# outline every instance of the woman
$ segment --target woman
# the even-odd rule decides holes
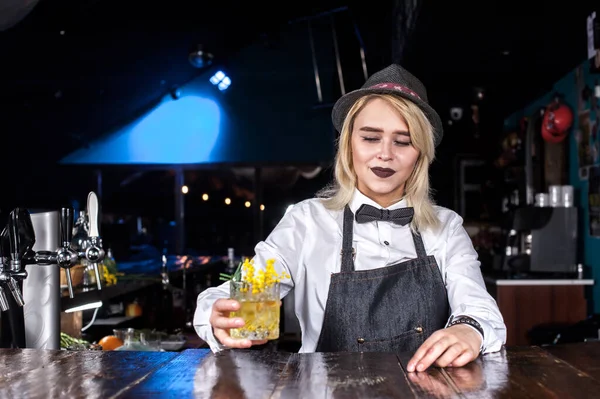
[[[428,169],[443,133],[440,117],[428,104],[424,85],[399,65],[392,65],[370,77],[362,88],[345,95],[336,102],[332,114],[334,126],[341,134],[336,158],[334,183],[315,198],[298,203],[286,214],[264,242],[260,242],[255,249],[257,265],[265,265],[266,259],[275,258],[277,267],[292,276],[282,287],[282,298],[294,288],[295,309],[302,331],[302,352],[325,351],[410,351],[415,353],[407,367],[409,371],[421,371],[433,364],[441,367],[466,365],[481,353],[498,351],[505,342],[506,329],[496,303],[486,291],[476,253],[458,215],[452,211],[432,204],[429,191]],[[231,339],[229,329],[243,325],[243,319],[228,317],[230,312],[239,308],[239,303],[229,299],[229,285],[224,284],[199,294],[194,324],[199,335],[216,351],[226,348],[243,348],[262,343]]]

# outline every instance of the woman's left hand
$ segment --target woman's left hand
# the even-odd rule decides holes
[[[461,367],[474,360],[478,357],[482,342],[481,335],[474,329],[467,325],[455,325],[448,328],[442,329],[435,332],[422,344],[408,363],[407,368],[409,372],[426,370],[430,365],[435,363],[438,367]]]

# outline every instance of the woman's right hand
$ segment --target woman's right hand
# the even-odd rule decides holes
[[[248,348],[254,345],[266,344],[267,340],[260,340],[260,341],[245,339],[235,339],[230,336],[230,329],[244,326],[244,320],[238,317],[230,318],[230,312],[239,310],[240,306],[238,301],[231,299],[224,299],[222,298],[215,301],[212,307],[211,315],[209,321],[212,327],[215,338],[223,345],[230,348]]]

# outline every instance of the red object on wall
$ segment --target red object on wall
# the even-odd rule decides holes
[[[573,113],[569,106],[563,103],[558,99],[556,99],[546,107],[542,121],[541,132],[543,139],[549,142],[556,143],[562,142],[567,137],[569,129],[570,129],[573,123]]]

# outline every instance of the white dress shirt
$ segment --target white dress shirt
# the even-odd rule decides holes
[[[275,267],[278,271],[285,269],[292,279],[282,282],[281,293],[282,298],[293,289],[295,310],[302,332],[302,346],[299,352],[314,352],[322,327],[331,274],[340,272],[342,239],[343,211],[332,211],[325,208],[318,198],[301,201],[287,212],[265,241],[258,243],[255,248],[255,265],[264,267],[267,259],[276,258]],[[477,255],[470,238],[462,225],[462,218],[453,211],[436,205],[435,209],[441,223],[439,231],[424,230],[421,234],[427,254],[435,257],[447,290],[451,316],[460,315],[470,316],[481,324],[484,334],[482,353],[498,351],[506,341],[506,328],[501,314],[495,301],[486,290]],[[360,224],[354,223],[353,247],[356,251],[354,266],[356,270],[375,269],[416,258],[417,254],[409,226],[402,226],[387,222],[374,221]],[[229,283],[209,288],[199,294],[194,319],[194,326],[198,334],[215,352],[225,348],[214,338],[209,321],[212,305],[217,298],[229,298]],[[382,208],[356,189],[349,208],[355,213],[362,203]],[[394,209],[406,206],[406,201],[402,200],[385,209]]]

